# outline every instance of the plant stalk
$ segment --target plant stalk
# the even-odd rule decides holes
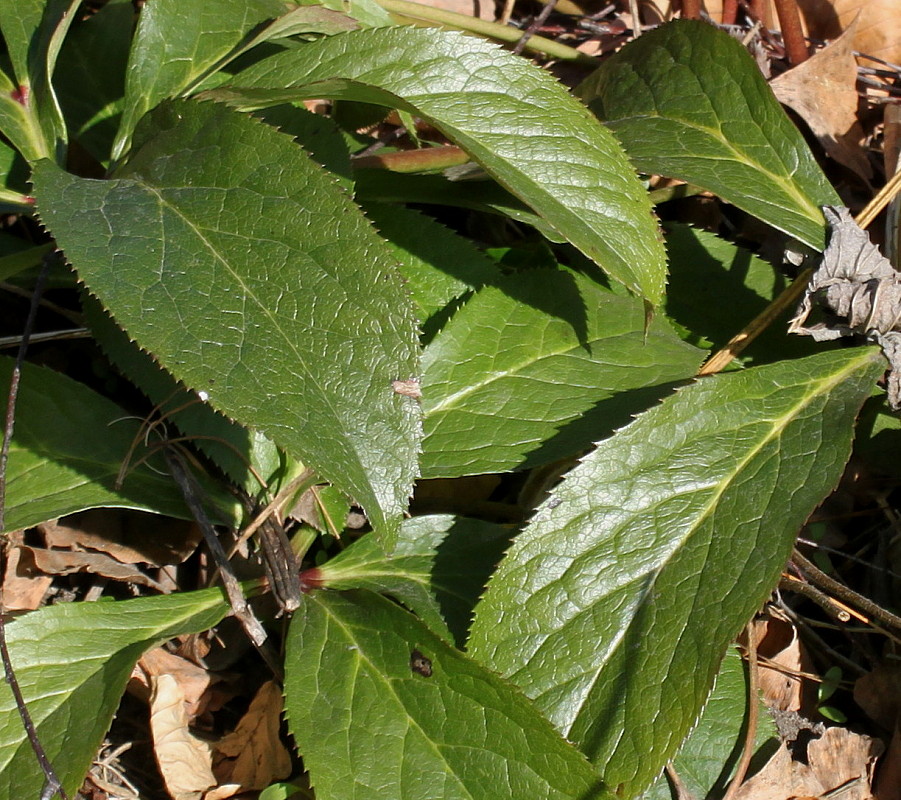
[[[502,24],[483,20],[454,12],[434,8],[406,0],[376,0],[380,5],[400,21],[409,23],[454,29],[472,33],[501,42],[515,45],[522,37],[522,31]],[[578,64],[589,69],[594,69],[601,65],[599,60],[568,46],[540,36],[531,36],[524,49],[543,54],[555,60]]]

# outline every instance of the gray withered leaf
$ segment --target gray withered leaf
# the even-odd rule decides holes
[[[818,342],[856,334],[863,335],[880,345],[891,366],[888,382],[888,401],[894,410],[901,410],[901,275],[881,253],[844,207],[824,206],[823,212],[831,228],[830,240],[820,264],[813,274],[794,318],[789,322],[789,332],[813,337]],[[815,305],[823,311],[823,320],[809,326],[804,324]]]

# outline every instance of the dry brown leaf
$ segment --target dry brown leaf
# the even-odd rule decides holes
[[[179,684],[188,720],[190,722],[209,709],[212,696],[209,690],[213,684],[221,681],[220,677],[201,667],[162,648],[158,647],[145,653],[137,663],[132,673],[132,682],[128,689],[137,696],[149,697],[153,684],[153,679],[164,674],[173,677]],[[138,685],[144,688],[144,692],[138,691]]]
[[[894,731],[901,709],[901,665],[887,661],[880,664],[873,670],[856,681],[853,692],[854,700],[870,718],[886,731]]]
[[[221,739],[215,746],[216,756],[215,771],[221,782],[240,786],[242,791],[262,789],[274,782],[289,776],[292,768],[290,754],[280,740],[279,733],[283,701],[281,689],[274,681],[269,681],[261,687],[234,731]]]
[[[212,770],[212,749],[210,745],[190,732],[184,692],[175,676],[160,673],[151,679],[150,725],[157,762],[168,792],[174,800],[200,800],[204,793],[217,783]]]
[[[21,564],[26,568],[49,575],[66,575],[85,572],[119,581],[137,584],[161,590],[157,582],[141,571],[130,565],[122,563],[105,554],[76,551],[35,548],[25,546],[20,549]]]
[[[864,54],[875,56],[893,63],[901,62],[901,0],[797,0],[806,21],[810,36],[821,39],[834,39],[850,26],[859,13],[860,17],[852,48]]]
[[[181,563],[196,549],[202,535],[197,524],[138,511],[103,509],[82,512],[38,526],[48,548],[76,548],[102,552],[125,564],[145,563],[156,567]]]
[[[761,771],[744,784],[736,795],[736,800],[789,800],[806,797],[821,797],[841,787],[841,800],[869,800],[873,797],[870,787],[875,760],[884,748],[879,741],[852,732],[840,727],[827,728],[821,737],[810,742],[807,749],[807,764],[795,759],[784,744]]]
[[[6,535],[9,543],[2,586],[3,605],[7,611],[29,611],[38,608],[52,583],[52,577],[37,572],[21,561],[22,532],[12,532]]]
[[[761,659],[758,670],[759,685],[764,700],[769,707],[783,711],[800,711],[802,704],[803,680],[797,673],[809,671],[810,667],[808,660],[802,656],[802,647],[796,628],[789,621],[772,617],[756,620],[753,631],[758,638],[758,654]]]
[[[872,176],[872,169],[861,146],[863,131],[858,121],[857,65],[853,52],[857,26],[856,19],[843,35],[809,59],[771,81],[770,85],[780,102],[790,107],[803,118],[828,155],[868,181]]]
[[[880,760],[875,786],[875,797],[879,800],[901,800],[901,730],[896,725],[892,739],[885,754]]]

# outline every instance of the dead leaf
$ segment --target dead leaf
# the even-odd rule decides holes
[[[38,572],[21,561],[23,536],[21,531],[7,533],[8,547],[5,570],[3,575],[2,592],[4,609],[10,611],[27,611],[34,610],[40,606],[45,595],[52,583],[53,577]]]
[[[853,41],[853,49],[865,54],[875,56],[893,63],[901,62],[901,0],[798,0],[798,5],[805,20],[811,37],[828,40],[836,38],[847,29],[859,14],[860,18]]]
[[[885,731],[894,731],[901,709],[901,666],[889,660],[880,664],[873,670],[856,681],[853,692],[854,700],[867,715]]]
[[[901,730],[896,725],[892,739],[886,752],[881,761],[876,778],[875,793],[877,800],[901,800]]]
[[[171,653],[161,647],[146,652],[137,663],[132,673],[129,691],[138,696],[148,697],[152,691],[153,681],[156,677],[165,674],[174,678],[179,684],[187,717],[189,723],[208,710],[218,710],[210,707],[213,696],[210,692],[210,688],[222,680],[219,676],[185,659]],[[222,699],[217,695],[216,699],[220,706]],[[144,692],[138,691],[138,686],[143,687]]]
[[[85,572],[116,580],[151,587],[161,592],[161,587],[153,579],[133,566],[119,562],[106,554],[64,550],[52,550],[25,546],[20,549],[21,561],[25,568],[49,575],[66,575]]]
[[[770,616],[754,622],[754,632],[758,639],[757,649],[760,660],[758,668],[758,677],[761,693],[767,706],[782,711],[799,711],[802,706],[802,697],[803,681],[799,673],[810,671],[809,659],[803,658],[800,638],[794,625],[788,621]]]
[[[801,116],[830,156],[868,181],[872,176],[872,168],[861,146],[864,135],[858,120],[857,63],[853,54],[857,23],[856,18],[843,35],[809,59],[771,81],[770,85],[780,102],[788,106]]]
[[[168,792],[174,800],[199,800],[207,790],[216,785],[216,779],[212,771],[212,747],[189,731],[189,716],[185,706],[185,695],[177,679],[173,675],[161,674],[151,677],[150,725],[157,762]]]
[[[901,276],[853,219],[846,208],[824,206],[823,210],[831,229],[830,240],[819,266],[813,274],[795,316],[789,323],[789,332],[813,337],[817,341],[825,341],[855,334],[863,335],[880,345],[891,366],[887,389],[889,403],[894,410],[901,408]],[[803,325],[816,304],[824,310],[824,321],[808,326]]]
[[[873,796],[870,788],[875,760],[884,749],[880,741],[850,731],[841,727],[833,727],[825,730],[821,737],[810,742],[807,748],[807,764],[795,758],[783,744],[765,767],[742,786],[734,800],[792,800],[796,798],[824,796],[841,788],[841,800],[870,800]]]
[[[123,564],[145,563],[157,567],[181,563],[196,550],[202,535],[197,524],[152,514],[124,509],[103,509],[86,511],[67,516],[55,522],[49,522],[38,526],[47,547],[91,550],[105,553]]]
[[[221,739],[215,746],[216,756],[215,770],[221,782],[240,786],[242,791],[262,789],[274,782],[290,775],[292,768],[290,755],[279,738],[280,722],[283,705],[282,691],[274,681],[269,681],[261,687],[234,731]]]

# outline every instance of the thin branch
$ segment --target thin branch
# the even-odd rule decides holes
[[[16,360],[12,372],[8,395],[2,446],[0,446],[0,531],[5,530],[6,479],[9,453],[15,425],[15,412],[25,355],[34,326],[41,296],[48,277],[54,253],[47,253],[43,259],[43,265],[36,281]],[[2,599],[0,595],[0,657],[3,663],[5,678],[11,689],[27,738],[45,778],[40,800],[49,800],[57,794],[64,800],[68,797],[39,739],[18,682],[7,645]]]
[[[746,639],[746,653],[748,668],[748,709],[747,726],[740,759],[736,767],[736,771],[722,800],[734,800],[744,780],[754,752],[758,722],[759,712],[757,646],[753,630],[753,625],[749,622],[745,629]]]
[[[200,527],[207,545],[217,565],[226,593],[235,616],[250,639],[275,675],[281,680],[283,676],[281,667],[267,642],[267,633],[251,609],[231,568],[225,551],[203,506],[200,487],[193,475],[184,464],[181,457],[173,447],[166,447],[164,452],[172,477],[181,490],[189,509]]]
[[[541,11],[524,32],[514,48],[512,52],[517,55],[521,54],[530,38],[542,27],[556,6],[557,0],[546,0],[545,4]]]
[[[901,632],[901,618],[880,606],[868,598],[856,592],[823,572],[795,548],[792,557],[792,562],[800,569],[810,582],[822,589],[834,595],[847,604],[855,607],[883,625],[892,628],[896,631]]]

